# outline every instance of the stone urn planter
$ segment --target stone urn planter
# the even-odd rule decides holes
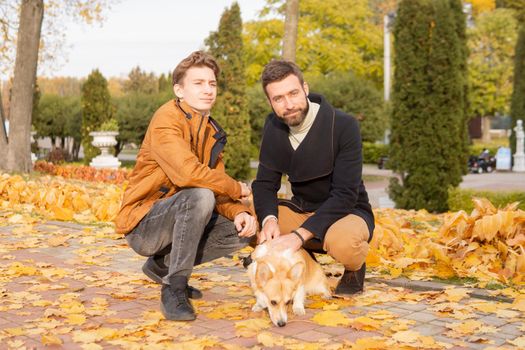
[[[116,169],[120,167],[121,163],[116,157],[109,153],[109,149],[117,144],[116,137],[119,133],[116,131],[95,131],[88,134],[93,137],[92,145],[100,149],[102,153],[90,161],[90,166],[97,168],[111,168]]]

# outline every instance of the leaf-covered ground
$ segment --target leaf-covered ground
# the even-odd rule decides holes
[[[470,297],[468,288],[451,286],[443,291],[416,292],[368,282],[365,293],[354,298],[325,300],[314,297],[308,298],[305,317],[290,316],[291,320],[284,328],[274,327],[265,312],[252,312],[253,298],[245,271],[236,255],[198,267],[192,277],[191,284],[204,290],[204,298],[194,302],[200,317],[193,323],[180,323],[163,320],[159,310],[160,287],[147,279],[140,271],[144,258],[133,253],[108,221],[115,215],[122,190],[120,186],[63,179],[49,176],[27,178],[0,174],[0,344],[0,348],[17,349],[236,349],[240,348],[305,349],[366,349],[525,348],[525,292],[521,288],[523,281],[524,214],[510,207],[500,211],[479,199],[475,213],[453,213],[442,215],[396,210],[376,210],[377,225],[368,260],[369,276],[392,278],[402,275],[415,279],[465,277],[478,286],[499,286],[490,294],[511,297],[512,303],[482,300]],[[343,268],[326,256],[318,256],[334,287]]]

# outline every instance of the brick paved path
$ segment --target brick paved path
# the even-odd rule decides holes
[[[251,311],[254,299],[249,288],[245,271],[236,257],[220,259],[195,270],[191,283],[204,291],[204,298],[194,303],[199,313],[197,321],[186,323],[164,321],[159,311],[160,287],[147,279],[140,271],[144,259],[131,251],[124,240],[115,235],[111,227],[91,226],[52,222],[2,226],[0,221],[0,349],[235,349],[242,348],[273,349],[404,348],[409,349],[426,348],[477,349],[502,348],[515,349],[525,341],[524,313],[514,310],[507,304],[466,297],[455,303],[450,302],[454,297],[442,292],[412,292],[404,289],[369,283],[364,294],[348,300],[336,299],[326,302],[311,297],[307,303],[305,316],[291,316],[291,321],[283,328],[271,326],[265,312],[256,313]],[[346,316],[346,325],[332,326],[321,325],[311,318],[320,314]],[[341,271],[339,266],[325,266],[326,271]],[[334,286],[338,279],[331,277]]]

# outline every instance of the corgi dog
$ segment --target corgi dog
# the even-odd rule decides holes
[[[322,294],[324,298],[330,298],[331,294],[327,279],[320,265],[303,249],[294,252],[290,249],[283,251],[276,251],[269,249],[267,244],[262,244],[257,246],[252,255],[253,262],[248,266],[248,272],[252,289],[257,300],[251,311],[257,312],[267,308],[271,320],[274,325],[281,327],[285,326],[288,318],[287,314],[288,306],[291,302],[294,315],[305,315],[304,302],[306,295],[317,294]]]

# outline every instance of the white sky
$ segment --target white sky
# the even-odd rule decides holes
[[[105,77],[126,76],[132,68],[138,65],[147,72],[166,73],[172,70],[179,61],[193,51],[203,48],[204,40],[210,32],[218,29],[220,17],[225,8],[230,6],[235,0],[123,0],[118,4],[113,6],[106,14],[106,19],[103,24],[88,25],[68,24],[67,43],[71,48],[64,50],[67,54],[67,61],[60,69],[53,72],[46,72],[48,76],[67,76],[84,77],[97,67]],[[243,22],[255,19],[259,10],[264,7],[265,0],[237,0],[240,7]]]

